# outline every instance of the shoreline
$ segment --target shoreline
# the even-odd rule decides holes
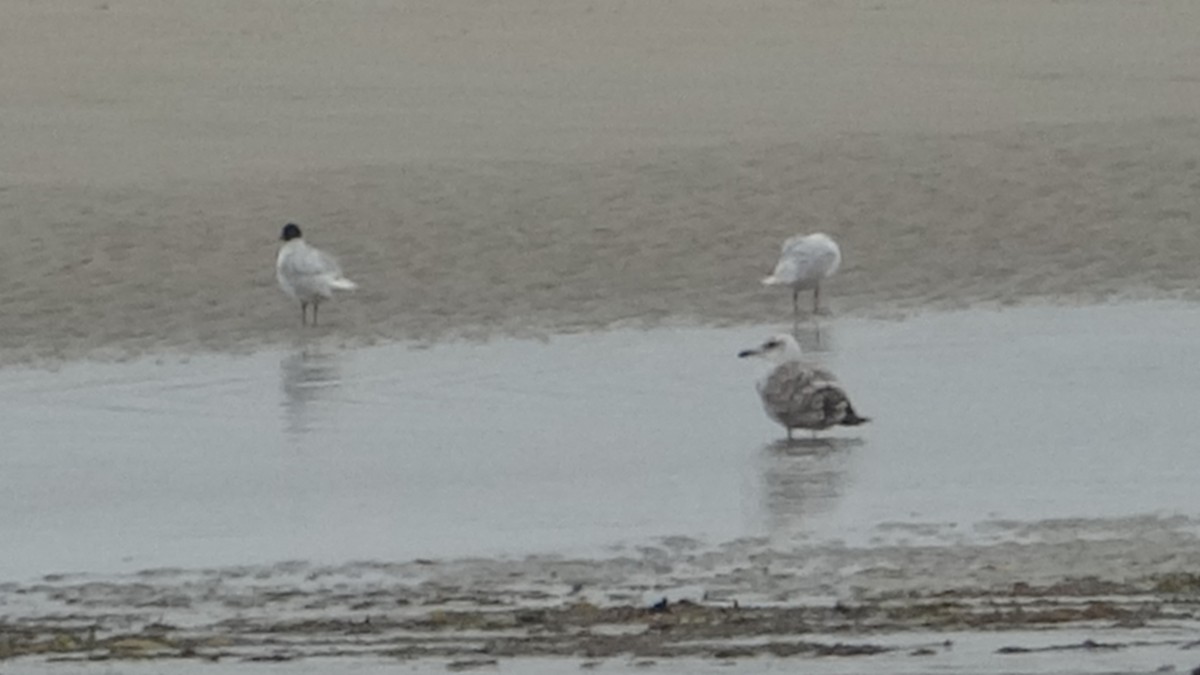
[[[1004,672],[1007,665],[1088,655],[1101,672],[1112,672],[1112,658],[1160,659],[1145,670],[1174,662],[1195,644],[1200,583],[1194,574],[1177,571],[1200,563],[1200,544],[1193,519],[1143,517],[1122,525],[1101,520],[1074,523],[1091,534],[1125,532],[1128,538],[1059,541],[1056,523],[995,525],[1014,537],[980,545],[942,544],[857,547],[801,544],[789,552],[746,540],[707,549],[684,538],[669,538],[611,558],[579,559],[551,556],[320,565],[298,562],[204,570],[160,569],[115,576],[53,575],[36,582],[0,584],[0,597],[10,606],[5,659],[25,657],[27,665],[148,661],[172,669],[203,663],[303,662],[333,659],[366,667],[378,659],[454,669],[515,663],[527,657],[562,659],[575,664],[604,662],[619,669],[641,660],[752,664],[765,657],[798,658],[804,663],[865,658],[905,661],[919,655],[921,667],[940,669],[974,651],[975,672]]]
[[[42,354],[34,352],[0,352],[0,370],[52,372],[78,364],[112,365],[143,362],[163,364],[184,364],[194,359],[250,357],[259,353],[276,353],[298,348],[311,348],[353,351],[392,347],[425,350],[438,347],[475,346],[496,342],[524,342],[545,343],[552,340],[590,334],[602,335],[615,333],[744,328],[777,326],[781,330],[790,329],[790,320],[771,321],[674,316],[663,317],[618,319],[603,325],[557,324],[495,327],[465,326],[438,336],[394,335],[353,336],[335,332],[336,326],[323,325],[316,330],[296,328],[296,333],[290,337],[271,340],[248,338],[244,342],[231,344],[186,343],[153,345],[140,348],[116,344],[97,347],[89,352],[67,354]],[[1188,309],[1200,302],[1200,290],[1129,289],[1101,295],[1091,294],[1036,296],[1004,300],[946,301],[942,304],[886,304],[859,306],[853,310],[821,317],[822,327],[835,325],[839,318],[855,321],[904,322],[925,317],[977,312],[995,314],[1024,309],[1036,310],[1049,308],[1078,309],[1137,306],[1170,309]],[[812,321],[801,317],[802,331],[808,331]]]

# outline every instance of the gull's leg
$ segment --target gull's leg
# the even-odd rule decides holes
[[[819,282],[814,285],[814,297],[813,320],[815,331],[816,342],[818,346],[821,344],[821,338],[819,318],[820,313],[819,306],[819,291],[820,287]]]
[[[799,312],[798,299],[799,289],[794,287],[793,290],[793,333],[799,340]]]
[[[813,311],[814,315],[818,315],[827,316],[831,314],[831,312],[828,306],[822,307],[820,304],[820,287],[819,282],[814,286],[814,292]]]
[[[313,300],[313,326],[317,326],[317,315],[319,304],[319,300]]]
[[[301,301],[302,319],[302,326],[307,325],[307,302]]]
[[[787,427],[787,437],[789,441],[793,441],[793,430],[791,427]]]

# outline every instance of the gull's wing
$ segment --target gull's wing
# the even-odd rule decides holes
[[[321,276],[330,275],[334,277],[342,276],[341,268],[333,257],[314,247],[307,245],[294,249],[280,261],[280,267],[282,272],[290,276]]]
[[[821,429],[837,424],[846,419],[852,408],[847,396],[837,383],[836,378],[828,371],[799,362],[789,362],[776,367],[761,384],[759,392],[767,412],[780,423],[792,428],[804,428]]]
[[[840,252],[836,244],[826,236],[814,235],[797,235],[786,240],[782,245],[780,257],[772,275],[776,279],[784,283],[793,283],[803,280],[815,280],[832,274],[840,263]]]

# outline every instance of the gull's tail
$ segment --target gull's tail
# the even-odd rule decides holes
[[[357,288],[357,284],[350,280],[340,276],[332,279],[328,282],[331,288],[341,290],[353,290]]]
[[[870,418],[866,417],[862,417],[857,414],[847,401],[847,408],[845,417],[839,422],[840,425],[851,426],[861,425],[870,421]]]
[[[780,280],[773,274],[763,278],[760,283],[765,286],[779,285],[785,283]]]

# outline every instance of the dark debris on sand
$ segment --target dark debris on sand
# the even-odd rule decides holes
[[[317,583],[326,571],[292,570],[287,575],[187,572],[104,581],[56,579],[26,587],[10,584],[0,596],[42,598],[46,610],[0,619],[0,661],[20,657],[73,661],[168,659],[282,661],[315,657],[443,659],[451,670],[484,669],[503,659],[532,656],[576,658],[588,664],[607,659],[656,660],[689,657],[725,661],[766,656],[848,658],[893,652],[903,656],[931,656],[949,645],[882,644],[877,636],[960,631],[994,632],[1096,627],[1130,629],[1187,623],[1200,620],[1200,577],[1185,572],[1116,581],[1084,576],[1040,582],[1019,581],[999,586],[863,592],[839,601],[752,604],[716,594],[699,599],[632,601],[633,587],[590,588],[586,595],[573,582],[533,587],[523,582],[510,587],[495,580],[512,578],[511,572],[466,580],[463,571],[455,567],[448,580],[407,582],[381,588],[376,581],[356,587],[344,569],[330,584]],[[1000,655],[1052,650],[1119,650],[1136,643],[1088,640],[1055,647],[1003,646]]]

